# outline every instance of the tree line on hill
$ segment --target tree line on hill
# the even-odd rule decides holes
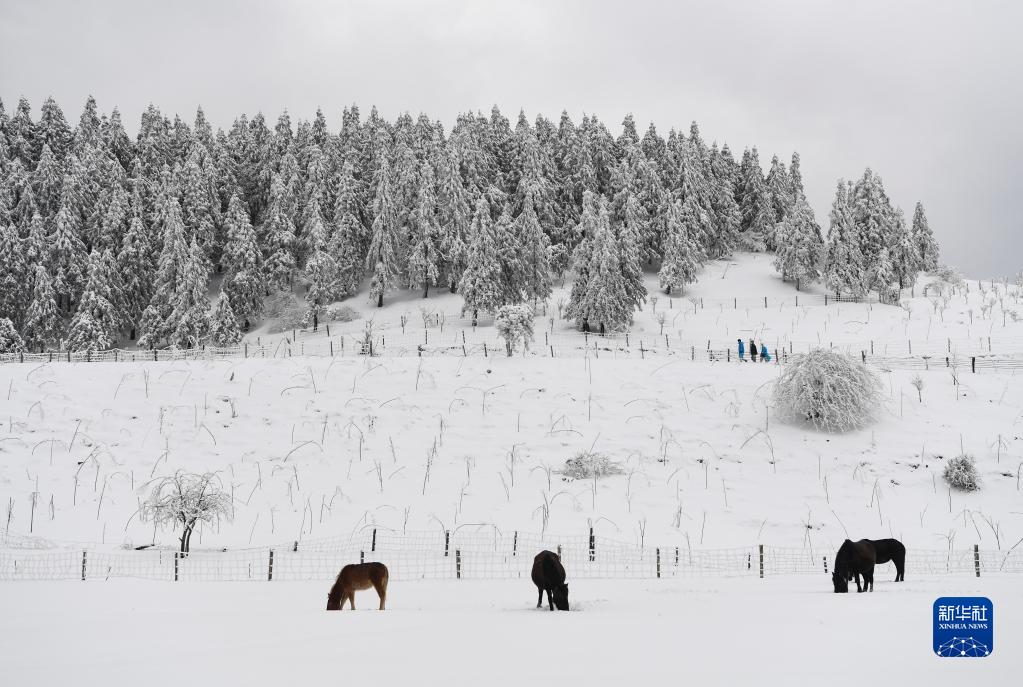
[[[643,270],[657,270],[660,289],[676,293],[695,280],[702,263],[740,250],[773,252],[778,272],[797,283],[821,279],[836,292],[853,296],[888,289],[937,266],[938,249],[919,203],[910,228],[888,198],[880,178],[869,169],[854,183],[839,182],[826,241],[805,196],[797,152],[788,166],[775,155],[765,176],[756,146],[735,159],[728,144],[707,143],[694,122],[687,135],[673,129],[663,138],[652,122],[641,136],[630,114],[617,137],[594,115],[528,120],[522,112],[514,125],[498,111],[460,114],[451,130],[424,115],[385,120],[374,109],[363,119],[357,106],[344,109],[340,130],[332,133],[321,110],[294,125],[285,111],[271,128],[261,114],[238,117],[227,131],[213,128],[200,107],[191,125],[148,106],[134,139],[127,134],[117,109],[102,115],[91,96],[74,128],[51,97],[34,120],[24,97],[9,116],[0,101],[0,346],[99,351],[129,337],[148,347],[235,344],[248,323],[261,317],[267,296],[300,289],[312,317],[328,304],[356,294],[365,283],[378,306],[395,290],[442,288],[461,294],[464,313],[494,312],[502,305],[543,301],[551,295],[553,280],[570,272],[573,282],[566,314],[581,328],[612,332],[626,329],[647,295]],[[211,306],[207,293],[213,276],[222,274],[219,295]]]

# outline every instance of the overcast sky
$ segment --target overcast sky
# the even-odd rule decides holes
[[[442,119],[449,130],[458,112],[499,106],[513,122],[520,108],[556,119],[565,108],[577,122],[584,112],[595,113],[618,133],[623,115],[632,111],[642,132],[652,119],[662,134],[697,119],[706,138],[729,142],[738,155],[746,145],[759,145],[762,162],[799,150],[808,194],[824,229],[837,178],[859,176],[867,165],[881,174],[891,197],[911,217],[915,201],[923,200],[946,261],[979,278],[1015,273],[1023,267],[1023,193],[1023,40],[1023,2],[870,1],[630,2],[533,0],[416,2],[380,1],[160,1],[0,0],[0,92],[9,113],[23,94],[35,108],[51,94],[74,125],[90,92],[105,112],[117,104],[132,135],[147,102],[191,120],[198,104],[215,124],[226,128],[237,114],[262,110],[271,123],[285,106],[294,119],[311,117],[319,105],[336,131],[343,106],[356,101],[366,114],[372,103],[390,120],[404,109]]]

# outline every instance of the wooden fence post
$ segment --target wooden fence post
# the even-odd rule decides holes
[[[269,552],[268,571],[268,578],[267,576],[268,581],[272,581],[273,579],[274,552],[272,548]]]
[[[376,548],[377,530],[375,527],[372,531],[371,551],[374,552]]]
[[[661,563],[660,548],[655,548],[656,556],[656,577],[659,579],[661,576]]]
[[[87,558],[87,551],[83,549],[82,553],[81,576],[81,580],[84,581],[86,580]]]
[[[179,581],[179,552],[174,552],[174,581]]]
[[[976,373],[976,357],[974,356],[975,357],[971,357],[971,369],[972,373]]]
[[[365,561],[365,556],[364,551],[360,550],[360,564],[364,563]]]
[[[595,561],[595,539],[594,532],[592,526],[589,529],[589,561],[591,562]]]
[[[450,533],[447,529],[445,532],[444,557],[448,557],[449,553],[449,549]]]
[[[975,544],[974,547],[974,555],[975,571],[976,577],[980,577],[980,562],[979,545]]]
[[[758,545],[759,557],[759,577],[762,578],[764,577],[764,546],[761,544]]]
[[[829,573],[828,572],[828,560],[826,555],[822,556],[824,569],[825,574]]]
[[[456,579],[461,579],[461,555],[460,550],[455,550],[456,568]]]

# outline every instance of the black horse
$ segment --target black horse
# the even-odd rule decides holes
[[[896,564],[896,581],[904,581],[905,547],[896,539],[872,540],[861,540],[856,542],[846,539],[837,553],[832,578],[835,593],[848,593],[848,581],[855,579],[858,592],[873,591],[874,583],[874,568],[876,564],[882,564],[891,561]],[[863,585],[859,584],[861,574],[863,578]]]
[[[545,550],[535,556],[531,574],[532,579],[538,590],[538,598],[537,609],[542,606],[543,593],[546,591],[551,612],[556,609],[563,611],[569,611],[568,592],[568,587],[565,583],[566,573],[558,554]]]

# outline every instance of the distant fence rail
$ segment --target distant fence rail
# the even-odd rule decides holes
[[[393,579],[528,579],[534,554],[542,549],[557,550],[573,578],[677,578],[715,576],[762,576],[828,574],[834,553],[831,548],[791,548],[762,545],[717,549],[691,548],[683,544],[664,546],[639,546],[596,536],[554,537],[515,532],[420,532],[401,534],[373,529],[356,537],[285,543],[279,546],[219,552],[201,551],[184,555],[164,548],[135,551],[83,548],[37,549],[0,549],[0,581],[35,580],[85,580],[125,578],[171,581],[330,581],[345,564],[371,560],[386,563]],[[908,550],[906,569],[911,576],[1023,573],[1023,552],[983,550],[976,546],[966,550]]]
[[[388,334],[374,338],[373,344],[365,344],[355,336],[339,336],[302,341],[282,340],[275,344],[245,344],[226,348],[204,347],[185,349],[126,350],[118,349],[90,352],[50,351],[39,353],[0,353],[0,363],[174,362],[240,359],[269,359],[299,357],[347,357],[365,355],[385,357],[485,357],[506,355],[504,343],[496,338],[465,336],[465,331],[448,336],[428,332],[416,344],[414,336]],[[553,335],[541,333],[531,349],[514,354],[521,357],[588,357],[618,359],[655,359],[698,362],[740,362],[734,347],[712,347],[708,340],[698,343],[669,336],[640,337],[627,335]],[[876,345],[874,341],[861,348],[851,343],[830,343],[827,347],[861,357],[865,363],[888,369],[926,370],[948,368],[974,372],[1023,369],[1023,341],[1020,341],[1020,353],[1004,354],[981,351],[965,354],[952,348],[920,351],[918,346],[908,345],[913,354],[881,353],[892,344]],[[789,356],[817,347],[780,344],[770,350],[771,362],[784,364]]]

